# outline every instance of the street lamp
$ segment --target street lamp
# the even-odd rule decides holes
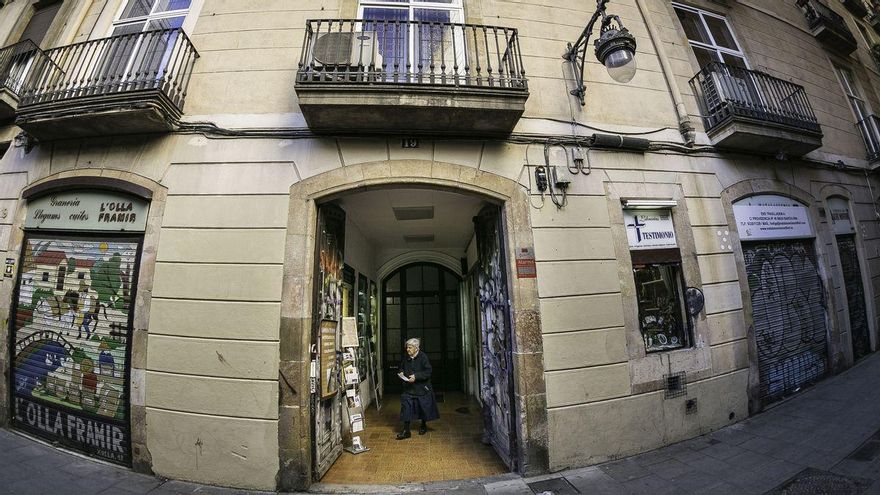
[[[609,0],[597,0],[597,7],[586,27],[576,42],[568,44],[568,49],[563,58],[572,62],[572,69],[577,87],[569,92],[578,97],[583,105],[585,104],[584,67],[588,43],[596,21],[601,18],[600,33],[599,39],[594,42],[596,58],[606,67],[610,76],[616,81],[622,83],[628,83],[634,76],[637,68],[635,59],[636,47],[636,40],[621,23],[619,16],[606,14],[606,5]]]

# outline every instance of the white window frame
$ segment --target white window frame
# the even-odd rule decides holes
[[[156,10],[161,0],[152,0],[152,7],[147,15],[122,19],[120,19],[129,3],[135,0],[123,0],[120,4],[116,11],[108,29],[107,36],[113,36],[113,32],[117,27],[132,24],[144,23],[141,32],[149,31],[148,26],[150,21],[155,20],[183,17],[183,21],[180,29],[185,33],[191,31],[193,27],[204,0],[191,0],[189,7],[185,9],[181,9],[158,12]],[[138,39],[132,51],[132,55],[127,62],[123,73],[128,74],[132,65],[135,61],[135,56],[138,52],[143,39]]]
[[[880,131],[873,120],[869,120],[874,114],[873,110],[866,99],[862,96],[862,92],[854,72],[849,68],[833,64],[835,71],[848,102],[851,111],[855,119],[856,126],[862,135],[862,128],[859,124],[864,121],[866,130],[867,128],[873,135],[870,143],[869,136],[861,135],[867,148],[876,148],[872,151],[868,149],[869,153],[880,153]],[[860,102],[861,106],[854,104],[854,100]],[[853,84],[846,78],[848,74]],[[865,115],[860,115],[862,111],[863,107]]]
[[[723,62],[722,53],[742,58],[747,69],[752,70],[751,66],[745,54],[742,50],[742,46],[726,17],[718,14],[675,2],[671,2],[673,9],[678,9],[690,12],[696,14],[699,18],[704,30],[712,44],[708,44],[690,39],[685,36],[690,46],[716,52],[722,64]],[[733,39],[733,40],[739,51],[734,50],[718,45],[704,17],[711,17],[722,21]]]
[[[107,36],[111,36],[116,27],[128,24],[135,24],[141,22],[145,22],[142,31],[146,31],[149,21],[184,16],[184,21],[181,28],[186,34],[190,33],[193,29],[204,0],[191,0],[189,8],[162,12],[155,12],[160,0],[151,0],[153,3],[150,13],[144,16],[121,19],[126,7],[130,0],[123,0],[119,6],[108,29]]]
[[[463,0],[453,0],[449,3],[414,0],[403,0],[399,1],[387,0],[358,0],[357,19],[364,19],[364,8],[373,8],[393,10],[408,10],[407,21],[415,21],[415,10],[434,10],[451,12],[450,22],[454,24],[465,23]],[[410,67],[415,67],[417,63],[415,59],[415,43],[414,36],[408,36],[408,52]],[[462,33],[458,46],[456,57],[463,56],[463,52],[466,41]],[[463,74],[464,68],[462,67],[458,70]]]

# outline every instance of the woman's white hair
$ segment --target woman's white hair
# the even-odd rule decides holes
[[[406,340],[405,344],[406,346],[410,346],[411,345],[417,349],[420,349],[420,340],[417,338],[411,338],[407,340]]]

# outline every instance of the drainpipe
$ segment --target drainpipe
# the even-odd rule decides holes
[[[681,134],[684,139],[687,146],[693,146],[696,132],[683,102],[682,96],[677,84],[675,78],[669,59],[662,47],[662,42],[657,27],[648,11],[645,0],[636,0],[636,3],[647,27],[649,35],[660,62],[663,74],[672,97],[678,119],[679,129]]]

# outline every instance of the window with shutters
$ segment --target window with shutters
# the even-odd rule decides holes
[[[61,0],[56,2],[40,2],[34,11],[32,16],[19,39],[19,41],[30,40],[38,46],[42,42],[62,4]]]

